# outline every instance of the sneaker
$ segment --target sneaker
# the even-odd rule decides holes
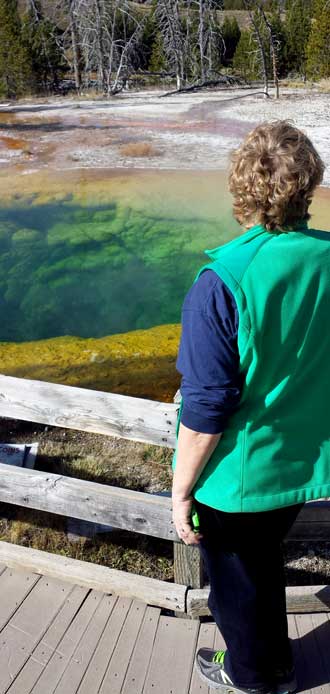
[[[274,694],[274,689],[269,687],[247,688],[235,686],[224,668],[224,663],[225,651],[215,651],[209,648],[200,648],[196,655],[195,665],[199,675],[210,687],[221,690],[225,694]]]

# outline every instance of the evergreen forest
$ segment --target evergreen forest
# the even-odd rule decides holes
[[[25,95],[93,91],[102,95],[114,95],[124,89],[155,86],[165,87],[169,90],[191,90],[223,83],[242,84],[262,80],[267,91],[270,80],[278,87],[280,79],[316,81],[330,77],[330,0],[114,0],[0,0],[0,98],[15,99]]]

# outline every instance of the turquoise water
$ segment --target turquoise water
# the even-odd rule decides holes
[[[97,337],[170,323],[179,323],[183,297],[204,259],[203,249],[216,246],[229,238],[226,231],[230,217],[228,205],[221,221],[208,214],[205,203],[201,214],[196,215],[196,203],[190,214],[178,208],[174,211],[170,200],[168,210],[164,198],[158,212],[155,206],[133,207],[113,198],[107,202],[83,205],[70,194],[60,201],[38,204],[33,197],[6,202],[0,209],[0,340],[19,342],[66,335]],[[237,233],[237,226],[231,222],[231,234]]]

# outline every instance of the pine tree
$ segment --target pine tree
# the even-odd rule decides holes
[[[151,54],[149,64],[149,70],[152,72],[161,72],[167,70],[168,66],[166,57],[164,53],[163,39],[161,33],[157,32],[156,36],[153,42],[151,50]]]
[[[64,71],[68,69],[64,56],[59,44],[60,33],[57,27],[48,18],[44,17],[38,0],[34,0],[33,7],[24,17],[22,24],[22,40],[30,56],[34,83],[37,90],[41,88],[45,90],[50,86],[53,89],[57,87],[58,82]]]
[[[260,78],[260,72],[258,60],[258,47],[251,31],[247,30],[242,30],[240,38],[233,59],[233,69],[246,80],[254,80]]]
[[[151,58],[157,29],[153,11],[149,13],[145,23],[143,33],[141,39],[141,43],[138,50],[139,66],[142,70],[147,70],[151,59]]]
[[[243,0],[224,0],[224,9],[227,10],[241,10],[245,9],[244,7]]]
[[[306,72],[308,78],[315,79],[324,78],[330,76],[330,15],[327,3],[323,0],[315,0],[314,4],[312,25],[308,43],[306,49]]]
[[[7,98],[15,98],[29,91],[31,87],[31,62],[27,51],[22,42],[20,21],[17,6],[17,0],[0,0],[0,94]]]
[[[223,43],[222,56],[221,61],[224,66],[227,67],[232,64],[233,57],[235,53],[237,45],[241,36],[241,32],[239,26],[235,17],[232,18],[226,17],[221,28],[222,39]]]
[[[311,29],[311,19],[312,5],[311,0],[287,0],[286,9],[285,25],[286,43],[286,56],[287,72],[295,72],[305,77],[306,73],[306,47],[308,42]]]

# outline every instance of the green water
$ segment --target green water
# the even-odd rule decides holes
[[[137,208],[111,198],[102,204],[89,200],[85,206],[69,195],[60,201],[38,204],[35,199],[21,198],[5,204],[0,208],[0,340],[18,342],[67,335],[86,337],[97,337],[170,323],[179,323],[182,300],[201,264],[206,260],[203,249],[216,246],[230,238],[227,231],[230,214],[228,203],[220,222],[207,212],[207,205],[201,206],[201,212],[196,215],[196,201],[191,211],[175,209],[163,199],[158,212],[155,206]],[[231,235],[237,234],[237,226],[230,222]]]

